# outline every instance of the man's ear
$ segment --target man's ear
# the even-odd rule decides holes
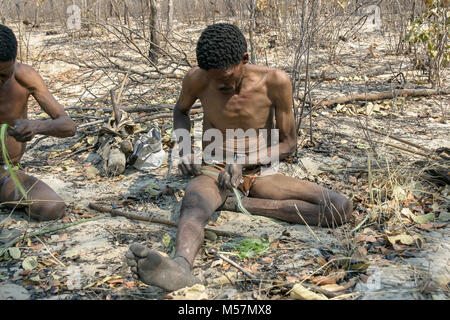
[[[242,60],[243,64],[247,64],[249,61],[249,55],[247,52],[242,55]]]

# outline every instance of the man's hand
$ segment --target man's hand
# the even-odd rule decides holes
[[[231,164],[225,166],[225,168],[219,175],[218,181],[219,185],[222,189],[228,189],[237,188],[241,182],[242,176],[242,172],[243,166],[239,164]]]
[[[193,153],[188,155],[182,156],[180,159],[180,163],[178,166],[183,175],[188,175],[192,176],[193,175],[197,175],[195,176],[201,175],[201,165],[197,164],[194,163],[194,157]]]
[[[12,136],[19,142],[24,142],[31,141],[35,135],[39,133],[39,122],[34,120],[22,119],[17,119],[15,120],[14,121],[14,129],[12,129],[8,130],[8,134]]]

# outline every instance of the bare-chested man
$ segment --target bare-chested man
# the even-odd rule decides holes
[[[63,138],[73,136],[77,130],[75,124],[48,90],[43,80],[32,67],[16,62],[17,48],[17,41],[13,31],[4,25],[0,25],[0,124],[7,123],[14,128],[8,131],[9,135],[6,140],[7,149],[12,163],[18,164],[25,151],[27,141],[32,140],[35,135],[39,134]],[[17,175],[28,194],[28,200],[33,200],[31,206],[25,207],[31,217],[40,220],[49,220],[61,218],[65,213],[65,203],[50,187],[43,182],[18,170]],[[12,202],[22,200],[22,195],[16,187],[0,159],[0,202]],[[46,120],[27,120],[27,103],[31,94],[41,107],[52,119]]]
[[[348,199],[341,195],[310,182],[279,174],[265,175],[249,175],[245,172],[255,172],[255,164],[245,160],[245,164],[225,163],[221,166],[202,164],[196,164],[192,154],[181,154],[180,169],[183,174],[195,176],[188,185],[182,203],[176,242],[176,254],[172,260],[140,244],[132,244],[126,255],[127,261],[135,278],[170,291],[195,284],[199,281],[191,273],[192,265],[204,239],[204,227],[213,213],[224,203],[232,207],[226,199],[232,186],[238,188],[249,194],[243,200],[244,207],[251,213],[270,217],[294,223],[327,226],[342,224],[352,214],[352,204]],[[290,79],[286,73],[280,70],[248,64],[249,59],[246,40],[238,28],[229,24],[214,24],[205,29],[198,42],[196,50],[198,65],[189,71],[183,81],[181,93],[174,111],[174,130],[183,129],[190,130],[189,110],[197,99],[201,101],[204,113],[203,130],[213,128],[225,133],[227,129],[255,129],[259,131],[272,128],[272,110],[274,111],[276,127],[279,131],[278,155],[281,160],[292,154],[296,145],[296,133],[292,105],[292,88]],[[273,152],[273,145],[268,145],[268,156]],[[257,164],[262,164],[263,160],[258,153]],[[247,143],[248,149],[255,143]],[[249,159],[251,150],[245,154]],[[207,144],[203,143],[204,152]],[[216,170],[215,174],[207,174]]]

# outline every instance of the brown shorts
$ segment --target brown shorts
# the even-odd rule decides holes
[[[241,182],[237,188],[247,197],[256,179],[261,173],[261,166],[256,166],[251,168],[245,168],[243,169]],[[219,164],[205,164],[205,162],[202,166],[202,170],[203,170],[202,174],[206,175],[211,178],[217,182],[218,180],[219,173],[224,170],[226,165],[221,163]]]

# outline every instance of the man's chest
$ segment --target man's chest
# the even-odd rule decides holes
[[[268,121],[272,104],[270,100],[265,93],[260,91],[256,92],[244,92],[237,94],[232,94],[226,95],[219,92],[210,91],[204,94],[200,97],[204,112],[205,120],[209,121],[216,129],[229,129],[240,128],[245,130],[251,128],[260,128],[265,127]]]
[[[21,116],[26,108],[27,103],[29,95],[27,91],[23,88],[17,85],[11,84],[7,84],[0,89],[0,120],[5,121],[12,119],[16,119]]]

